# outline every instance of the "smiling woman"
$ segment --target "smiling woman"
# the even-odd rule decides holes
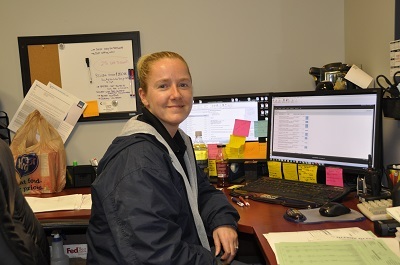
[[[125,125],[121,134],[113,142],[99,163],[98,171],[99,175],[92,185],[92,214],[87,234],[88,246],[88,264],[172,264],[176,265],[193,264],[242,264],[233,260],[238,250],[238,236],[236,230],[239,217],[238,213],[222,192],[211,185],[206,175],[197,166],[190,137],[179,128],[179,124],[186,119],[192,109],[193,95],[192,81],[188,65],[179,54],[172,52],[159,52],[140,57],[137,66],[140,87],[139,94],[143,104],[143,113],[130,119]]]

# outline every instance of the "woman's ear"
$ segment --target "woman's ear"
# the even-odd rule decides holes
[[[148,106],[148,102],[146,98],[146,94],[144,90],[141,88],[138,89],[138,90],[140,98],[142,102],[142,103],[144,106]]]

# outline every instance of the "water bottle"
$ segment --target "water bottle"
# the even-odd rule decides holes
[[[51,265],[69,265],[69,257],[65,254],[63,246],[63,241],[61,237],[58,233],[57,233],[53,235],[52,246],[51,261]]]
[[[225,157],[224,153],[224,149],[225,145],[217,145],[218,151],[216,157],[216,161],[217,181],[217,186],[220,187],[225,187],[229,186],[228,175],[228,163]]]
[[[193,146],[194,148],[195,156],[197,163],[200,168],[208,178],[209,177],[208,162],[208,149],[202,138],[202,131],[196,131],[195,134],[195,138]]]

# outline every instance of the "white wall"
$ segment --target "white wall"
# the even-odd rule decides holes
[[[372,0],[353,0],[351,1],[345,1],[345,51],[346,63],[353,63],[363,67],[365,71],[375,78],[379,74],[389,75],[390,66],[389,61],[389,42],[394,40],[394,20],[395,16],[394,12],[395,0],[378,1]],[[383,121],[384,165],[397,163],[396,164],[400,163],[400,121],[385,117]]]
[[[235,93],[306,90],[314,90],[313,78],[307,72],[312,65],[318,67],[331,62],[345,62],[344,0],[255,0],[251,1],[233,0],[205,0],[201,1],[175,0],[131,1],[127,0],[113,1],[95,0],[73,1],[36,0],[38,1],[4,1],[0,5],[0,32],[1,38],[0,61],[0,109],[5,111],[12,117],[23,99],[17,36],[39,36],[71,34],[117,32],[126,31],[140,31],[142,54],[162,50],[172,50],[181,53],[187,60],[191,68],[196,96]],[[101,158],[111,141],[119,132],[125,121],[78,123],[66,144],[68,165],[75,160],[80,164],[87,164],[89,159],[94,157]],[[380,20],[382,16],[372,16],[372,12],[368,15],[375,21]]]

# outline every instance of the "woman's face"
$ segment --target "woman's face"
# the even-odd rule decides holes
[[[185,63],[179,59],[173,58],[164,58],[152,63],[147,83],[148,88],[146,93],[142,88],[139,88],[139,95],[145,107],[162,122],[172,137],[174,136],[181,122],[186,119],[190,112],[192,107],[193,93],[191,78]]]

